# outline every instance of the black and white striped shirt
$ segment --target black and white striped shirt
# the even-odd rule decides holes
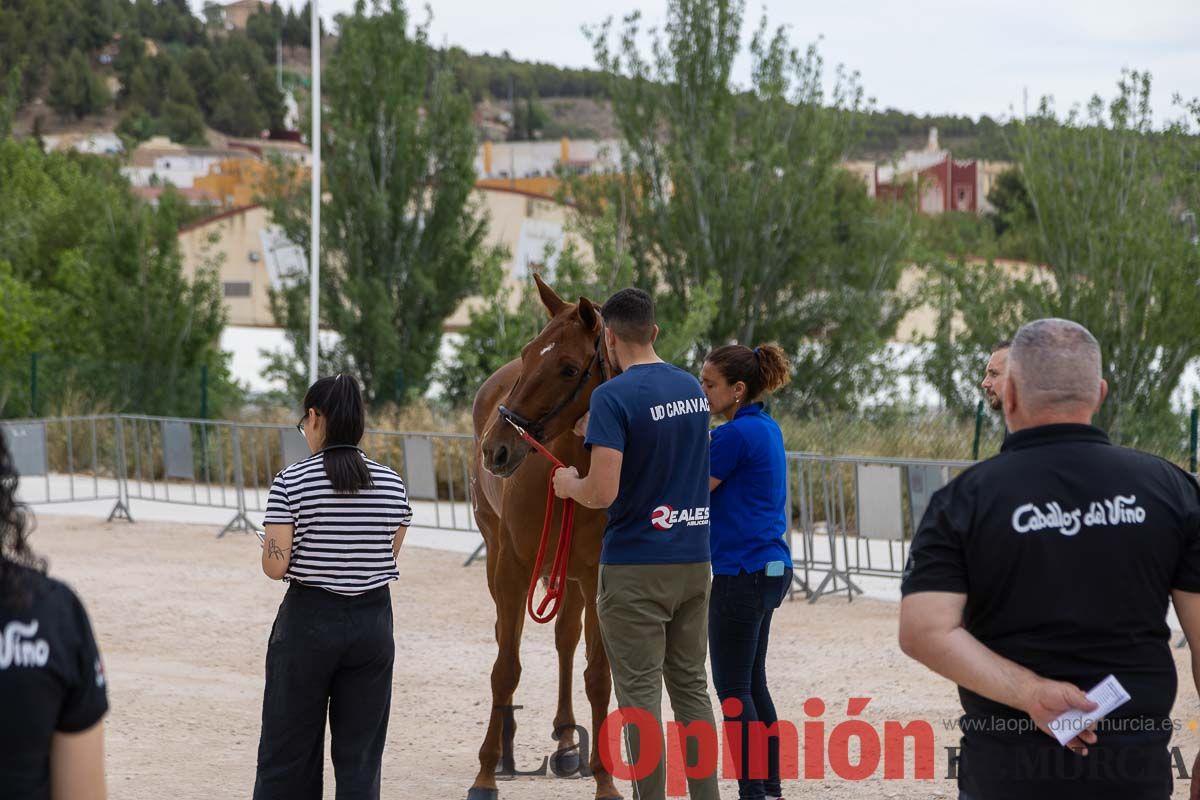
[[[399,577],[392,549],[396,529],[411,524],[412,512],[403,481],[394,471],[363,456],[375,485],[353,494],[335,492],[325,472],[322,453],[288,466],[276,476],[269,493],[265,520],[267,524],[294,524],[293,546],[289,566],[284,578],[345,595],[356,595],[381,586]]]

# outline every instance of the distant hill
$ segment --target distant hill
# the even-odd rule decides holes
[[[23,64],[17,133],[115,129],[132,143],[160,134],[188,144],[211,140],[210,130],[233,136],[253,136],[285,126],[284,94],[290,90],[303,105],[309,80],[308,7],[298,13],[271,6],[250,16],[244,29],[232,29],[212,6],[203,20],[191,13],[187,0],[4,0],[0,13],[0,76]],[[617,132],[602,73],[517,60],[508,55],[471,54],[452,46],[441,53],[461,86],[476,102],[481,135],[487,138],[612,138]],[[890,109],[864,114],[861,145],[852,157],[880,159],[924,143],[929,127],[938,127],[942,144],[960,157],[1004,159],[1005,151],[1001,126],[986,116],[979,121],[947,115],[916,115]],[[276,71],[276,43],[283,44],[282,77]],[[331,37],[322,54],[327,57],[337,42]]]
[[[542,124],[535,129],[545,139],[567,136],[575,138],[609,138],[617,135],[617,128],[606,94],[606,78],[596,70],[562,68],[551,64],[519,61],[508,55],[470,54],[459,48],[449,48],[444,53],[460,85],[471,94],[480,109],[494,106],[515,117],[513,126],[519,138],[528,138],[528,126],[522,118],[531,116]],[[958,157],[1003,160],[1007,158],[1001,125],[986,116],[977,121],[965,116],[941,115],[916,115],[893,109],[868,112],[863,115],[862,142],[852,157],[882,160],[908,149],[918,149],[925,143],[930,127],[938,127],[940,141]],[[534,114],[527,110],[532,103]],[[509,104],[510,93],[514,102]]]

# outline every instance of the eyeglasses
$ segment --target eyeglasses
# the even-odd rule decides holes
[[[306,413],[295,426],[298,432],[303,436],[304,432],[305,424],[308,417]],[[314,409],[313,413],[318,416],[321,415],[316,411]]]

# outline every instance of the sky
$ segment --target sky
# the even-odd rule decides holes
[[[1085,102],[1094,94],[1111,97],[1123,67],[1150,71],[1154,77],[1153,106],[1157,121],[1176,117],[1171,94],[1200,97],[1200,0],[821,0],[774,0],[765,5],[747,2],[743,36],[748,38],[764,10],[772,26],[789,26],[792,44],[802,48],[821,37],[819,48],[828,68],[839,63],[859,72],[865,92],[879,108],[894,108],[913,113],[946,113],[999,118],[1021,113],[1026,90],[1031,111],[1042,95],[1052,95],[1060,111]],[[436,45],[454,44],[474,53],[509,51],[515,58],[579,67],[595,66],[581,27],[641,10],[644,28],[664,21],[666,0],[590,0],[584,3],[561,0],[432,0],[431,39]],[[317,0],[323,18],[352,11],[355,0]],[[750,61],[743,57],[735,70],[735,81],[744,85],[749,82]],[[424,3],[408,2],[410,11],[423,20]],[[285,7],[302,7],[304,0],[281,0]]]

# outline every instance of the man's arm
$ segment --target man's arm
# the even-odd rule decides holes
[[[1079,688],[1069,683],[1048,680],[990,650],[963,627],[963,614],[967,595],[948,592],[923,591],[906,595],[901,602],[899,643],[903,652],[946,678],[975,693],[1029,714],[1039,729],[1050,735],[1048,724],[1069,709],[1091,710],[1096,707]],[[1097,742],[1093,730],[1085,730],[1067,746],[1086,756],[1088,745]]]
[[[554,489],[557,496],[564,499],[572,499],[586,507],[594,509],[608,508],[617,499],[623,455],[621,451],[597,445],[592,448],[589,473],[585,478],[580,478],[576,469],[571,467],[558,470],[554,477]]]
[[[1177,589],[1172,591],[1172,599],[1177,615],[1191,651],[1191,667],[1194,685],[1200,693],[1200,594]],[[1191,800],[1200,800],[1200,780],[1193,779],[1189,796]],[[1193,776],[1195,776],[1195,770],[1200,767],[1200,754],[1198,754],[1193,768]]]

